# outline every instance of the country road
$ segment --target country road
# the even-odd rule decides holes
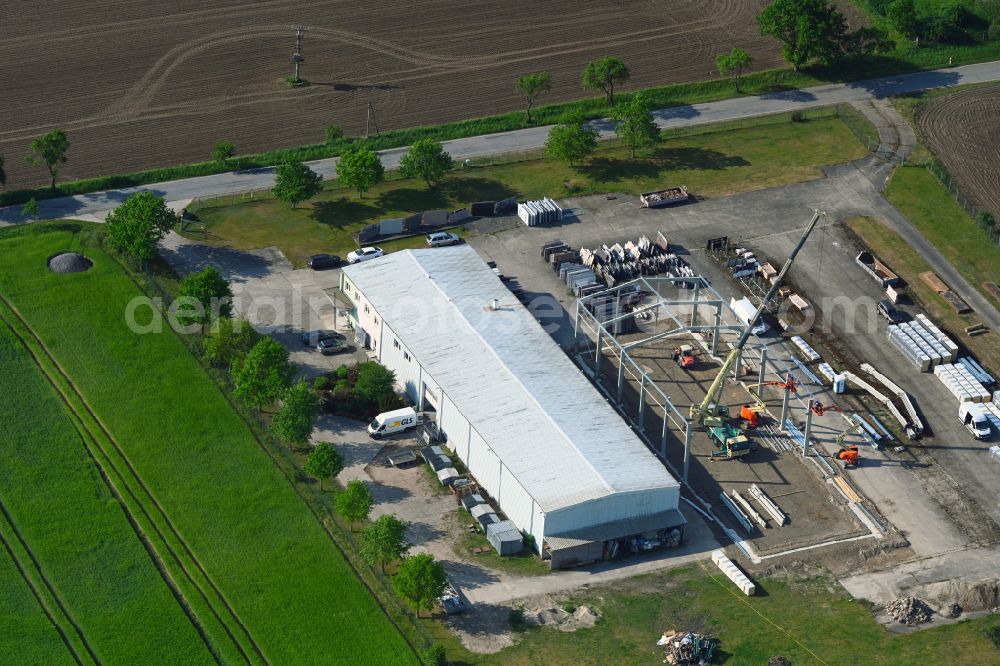
[[[1000,61],[836,84],[664,109],[653,112],[662,129],[760,116],[793,110],[868,99],[877,99],[929,89],[1000,80]],[[273,168],[269,167],[166,182],[137,187],[40,201],[40,219],[51,219],[83,216],[99,219],[133,193],[149,189],[170,202],[269,188],[273,183]],[[445,148],[456,160],[535,149],[543,146],[552,126],[546,126],[446,141]],[[0,207],[0,226],[25,222],[20,206]],[[326,178],[335,177],[337,157],[308,163]],[[406,152],[406,147],[379,152],[383,162],[389,170],[398,167],[400,156]],[[611,135],[611,123],[605,120],[594,123],[606,137]]]

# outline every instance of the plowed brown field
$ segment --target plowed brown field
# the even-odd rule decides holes
[[[542,103],[582,96],[578,74],[587,61],[606,55],[620,56],[632,68],[631,88],[714,78],[716,54],[740,45],[754,56],[756,69],[780,64],[777,46],[759,38],[755,17],[766,0],[508,0],[501,2],[458,0],[393,1],[383,0],[171,0],[153,3],[146,0],[36,0],[16,2],[0,20],[0,153],[7,155],[8,188],[45,184],[45,170],[22,161],[31,138],[56,126],[68,130],[72,146],[61,178],[70,179],[207,159],[213,144],[229,138],[242,153],[322,141],[323,127],[334,122],[351,134],[363,132],[369,99],[381,130],[442,122],[519,109],[523,102],[512,86],[518,74],[541,70],[552,72],[553,88]],[[292,70],[293,24],[307,24],[302,75],[314,85],[292,90],[282,81]]]
[[[990,211],[995,217],[1000,218],[1000,84],[989,87],[965,90],[938,97],[921,106],[916,118],[920,129],[935,154],[939,158],[956,182],[960,190],[979,207]]]

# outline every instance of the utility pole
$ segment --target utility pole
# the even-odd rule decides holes
[[[309,26],[293,26],[296,42],[295,49],[291,59],[294,64],[294,78],[297,83],[300,79],[300,66],[305,60],[304,56],[302,52],[303,48],[304,34],[309,30]]]
[[[377,137],[379,134],[374,108],[371,101],[371,93],[369,89],[369,94],[367,106],[367,115],[366,122],[365,139],[369,138],[371,125],[374,125],[375,133]]]

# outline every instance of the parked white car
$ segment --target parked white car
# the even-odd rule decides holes
[[[431,247],[447,246],[459,243],[461,239],[457,235],[446,232],[435,232],[426,237],[427,244]]]
[[[354,264],[383,256],[385,251],[378,247],[364,247],[357,250],[350,252],[347,256],[348,263]]]

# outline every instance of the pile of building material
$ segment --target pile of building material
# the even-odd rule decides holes
[[[920,278],[932,289],[938,293],[949,305],[957,314],[966,314],[972,312],[972,308],[963,300],[945,283],[933,272],[925,272],[920,274]]]
[[[729,270],[732,278],[737,279],[743,278],[751,276],[760,271],[760,265],[753,252],[746,248],[735,248],[734,257],[726,261],[726,266]]]
[[[914,597],[907,596],[896,599],[886,605],[885,609],[888,615],[895,621],[908,626],[914,626],[928,622],[933,619],[933,610],[923,601]]]
[[[995,378],[987,371],[974,359],[970,357],[962,357],[957,359],[959,364],[963,365],[978,381],[988,388],[996,384]]]
[[[953,341],[925,316],[920,313],[915,321],[888,326],[888,339],[917,367],[925,373],[940,364],[954,362],[958,354],[957,344]]]
[[[458,613],[464,611],[466,607],[463,599],[456,588],[452,583],[448,582],[439,598],[439,602],[444,611],[448,614]]]
[[[846,389],[846,375],[839,373],[828,363],[822,362],[817,365],[817,369],[830,384],[835,394],[843,394]]]
[[[648,208],[654,208],[667,206],[685,202],[689,200],[690,196],[685,186],[680,186],[657,191],[640,194],[640,201],[642,206]]]
[[[1000,391],[993,392],[994,393],[992,402],[983,403],[983,408],[984,414],[990,422],[991,427],[995,433],[1000,434]]]
[[[910,397],[905,391],[889,378],[867,363],[864,363],[860,366],[862,370],[871,375],[883,385],[891,391],[904,407],[909,419],[908,423],[901,423],[909,436],[914,437],[918,437],[922,434],[924,427],[922,422]],[[881,430],[885,431],[884,426]]]
[[[874,255],[867,251],[862,251],[856,258],[856,263],[872,277],[884,289],[889,286],[893,286],[899,283],[900,278]]]
[[[846,380],[865,391],[886,408],[905,430],[909,439],[917,439],[923,431],[923,425],[919,418],[914,418],[916,413],[910,413],[912,421],[907,419],[891,399],[860,377],[846,370],[843,374]],[[906,393],[901,391],[896,395],[900,398],[900,392],[904,397]]]
[[[820,359],[820,355],[800,336],[794,336],[790,339],[803,355],[809,362],[815,361]]]
[[[722,572],[738,587],[748,596],[753,596],[755,592],[755,586],[749,579],[725,554],[723,550],[719,549],[713,551],[711,556],[713,561]]]
[[[936,367],[934,373],[949,391],[958,399],[959,403],[966,402],[986,403],[990,401],[991,397],[989,392],[963,364],[944,364]]]
[[[598,279],[610,287],[620,282],[634,279],[640,275],[647,276],[666,274],[676,277],[693,277],[694,272],[683,258],[672,252],[666,239],[662,233],[658,233],[653,241],[644,235],[636,241],[628,241],[624,245],[617,243],[610,247],[606,245],[594,250],[584,249],[580,250],[580,260],[583,265],[591,268]]]
[[[664,662],[676,666],[704,666],[711,663],[713,654],[718,642],[716,638],[691,632],[679,632],[672,630],[664,632],[656,644],[664,648]]]
[[[518,204],[517,211],[518,216],[526,226],[540,226],[560,221],[563,219],[563,209],[554,201],[546,197],[542,200],[528,201]]]

